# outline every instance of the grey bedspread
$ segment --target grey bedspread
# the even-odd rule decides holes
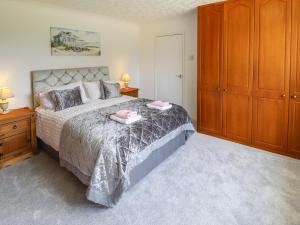
[[[195,131],[187,113],[181,106],[175,105],[170,109],[165,111],[161,111],[154,109],[149,109],[146,105],[151,100],[141,99],[137,99],[123,103],[104,108],[99,109],[78,115],[67,121],[64,125],[61,137],[59,157],[61,166],[65,167],[78,177],[82,182],[88,186],[87,194],[87,198],[91,201],[111,208],[119,199],[121,195],[129,186],[129,180],[128,175],[132,168],[148,157],[151,152],[160,147],[185,130],[186,135],[186,139]],[[128,125],[121,124],[110,119],[109,116],[121,109],[129,109],[137,111],[142,117],[141,121]]]

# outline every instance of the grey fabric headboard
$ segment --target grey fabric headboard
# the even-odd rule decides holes
[[[38,96],[40,92],[46,91],[51,88],[60,86],[75,82],[80,80],[85,81],[109,80],[109,68],[105,66],[100,67],[92,67],[82,68],[60,69],[43,70],[37,71],[31,71],[32,81],[32,89],[33,103],[33,107],[37,107],[39,105]]]

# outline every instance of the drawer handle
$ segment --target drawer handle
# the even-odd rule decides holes
[[[0,147],[4,146],[3,145],[3,143],[0,143]]]
[[[17,129],[17,125],[15,125],[11,128],[16,129]]]
[[[0,153],[0,158],[4,156],[4,153]]]

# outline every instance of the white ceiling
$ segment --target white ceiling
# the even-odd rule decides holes
[[[89,12],[113,17],[122,19],[137,23],[154,21],[159,19],[163,19],[176,16],[177,15],[188,13],[190,11],[200,5],[215,2],[222,0],[28,0],[31,1],[36,1],[51,4],[57,6]]]

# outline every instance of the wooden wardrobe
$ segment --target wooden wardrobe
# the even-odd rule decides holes
[[[293,157],[300,158],[300,0],[232,0],[224,2],[202,6],[198,8],[198,131],[204,133],[246,144]]]

